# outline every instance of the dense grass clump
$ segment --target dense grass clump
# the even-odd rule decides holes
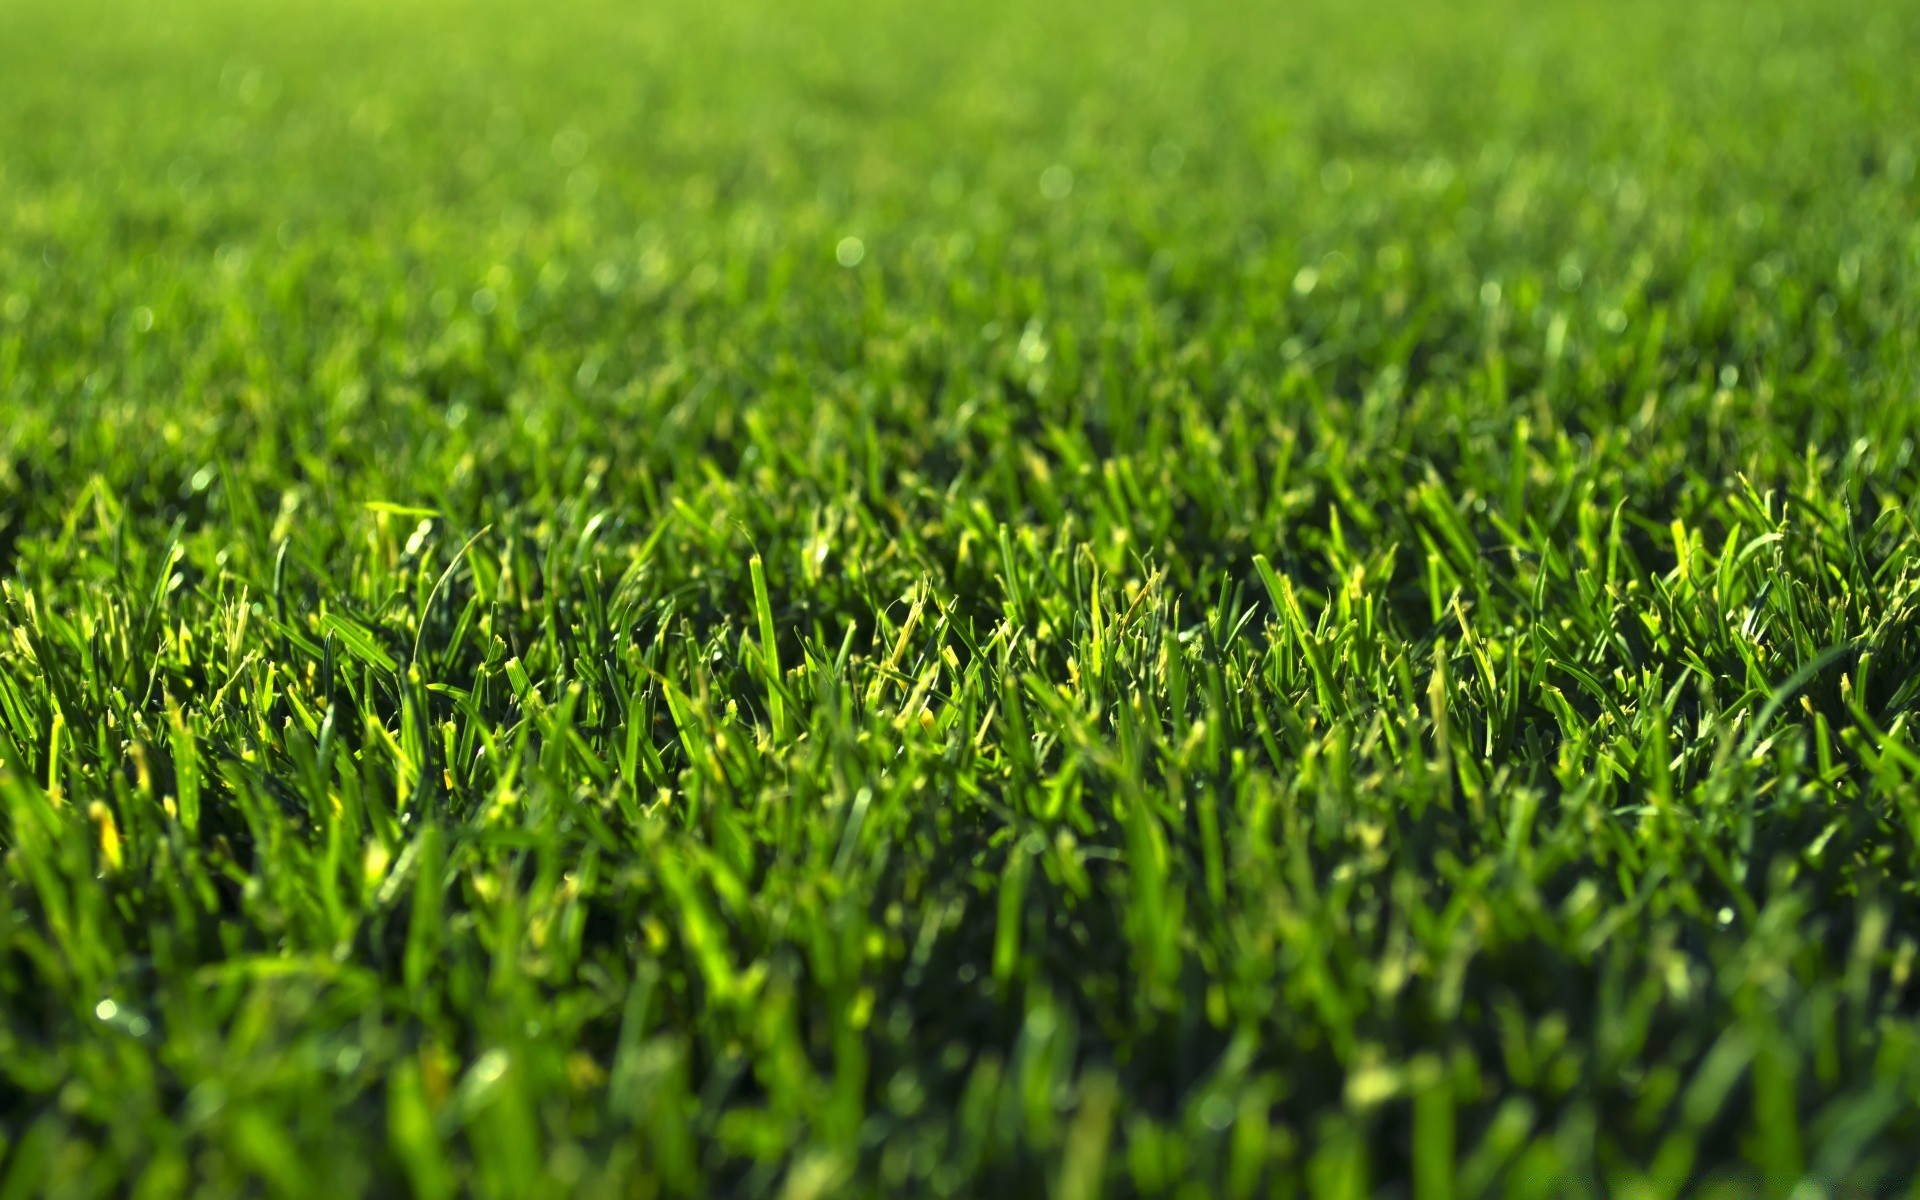
[[[9,0],[0,30],[0,1196],[212,1195],[1263,1196],[1809,1195],[1893,1192],[1920,1170],[1920,379],[1920,9],[1905,0],[1115,2],[343,0],[325,5]]]

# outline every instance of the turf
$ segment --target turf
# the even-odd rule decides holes
[[[115,4],[10,0],[0,29],[0,1195],[716,1195],[1632,1196],[1894,1194],[1920,1170],[1920,463],[1920,7],[1903,0],[1194,4],[709,0]]]

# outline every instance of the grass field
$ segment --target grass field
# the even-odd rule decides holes
[[[1920,1164],[1920,68],[1920,6],[1907,0],[1305,2],[341,0],[328,4],[7,0],[0,25],[0,1196],[1041,1196],[1907,1196]]]

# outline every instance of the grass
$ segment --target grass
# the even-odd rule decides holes
[[[321,6],[14,0],[0,25],[0,1195],[907,1195],[1465,1197],[1895,1194],[1920,1172],[1920,463],[1919,9],[1903,0],[1298,5],[715,0],[647,5],[345,0]]]

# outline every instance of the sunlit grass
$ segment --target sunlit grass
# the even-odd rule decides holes
[[[812,3],[133,5],[18,0],[0,11],[0,1195],[604,1195],[1789,1196],[1797,1184],[1889,1191],[1920,1170],[1920,744],[1920,463],[1919,11],[1907,2],[1190,5]]]

